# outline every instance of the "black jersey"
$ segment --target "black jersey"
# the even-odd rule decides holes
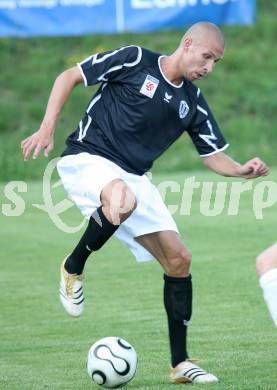
[[[137,46],[128,46],[116,50],[93,55],[78,64],[86,86],[101,83],[98,90],[89,103],[84,116],[75,132],[70,135],[67,140],[67,148],[62,156],[76,153],[85,152],[102,156],[114,162],[128,172],[141,175],[150,169],[154,161],[179,137],[185,132],[189,134],[196,148],[201,156],[208,156],[225,149],[227,145],[211,112],[200,90],[188,80],[184,80],[180,85],[175,85],[168,80],[163,73],[160,65],[161,55]]]

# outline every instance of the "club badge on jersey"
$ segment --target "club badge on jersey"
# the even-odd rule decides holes
[[[140,90],[140,93],[150,98],[153,98],[154,95],[159,83],[159,80],[154,77],[150,75],[147,75],[142,86]]]
[[[179,117],[182,119],[186,117],[189,111],[189,107],[186,101],[184,100],[183,99],[180,103],[179,110]]]

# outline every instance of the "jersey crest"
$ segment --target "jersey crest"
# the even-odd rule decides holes
[[[184,100],[183,99],[180,103],[179,110],[179,117],[182,119],[186,117],[189,111],[189,107],[186,101]]]
[[[142,86],[140,90],[140,93],[150,98],[153,98],[154,95],[159,83],[159,80],[154,77],[150,75],[147,75]]]

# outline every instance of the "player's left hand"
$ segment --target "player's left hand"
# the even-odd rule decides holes
[[[268,175],[269,171],[269,169],[267,166],[260,158],[257,157],[250,160],[244,164],[240,166],[240,176],[246,178],[246,179],[250,179]]]
[[[54,146],[54,143],[53,134],[49,132],[42,129],[41,129],[36,132],[22,141],[21,144],[22,153],[24,158],[24,162],[28,160],[32,151],[34,150],[33,157],[33,159],[36,159],[42,150],[44,150],[44,156],[47,157],[52,150]]]

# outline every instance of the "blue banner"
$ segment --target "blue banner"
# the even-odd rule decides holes
[[[16,36],[20,37],[39,36],[80,35],[94,33],[111,33],[127,31],[136,32],[154,31],[159,29],[180,28],[201,20],[207,20],[219,24],[250,24],[254,22],[256,7],[256,0],[0,0],[0,36]]]

